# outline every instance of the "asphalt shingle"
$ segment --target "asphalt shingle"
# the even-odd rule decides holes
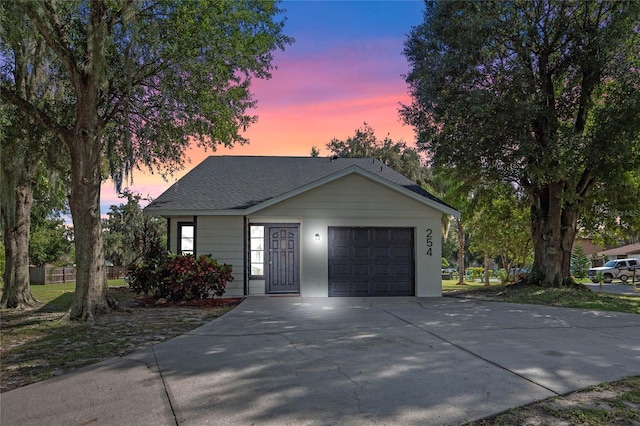
[[[147,206],[146,211],[159,213],[163,210],[229,210],[246,209],[334,174],[352,166],[356,166],[445,206],[447,205],[423,189],[414,182],[377,160],[361,158],[280,157],[274,156],[209,156]]]

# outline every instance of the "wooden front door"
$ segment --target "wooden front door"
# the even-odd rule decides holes
[[[268,240],[266,285],[268,293],[272,294],[283,293],[299,293],[300,289],[299,274],[299,229],[298,225],[270,225],[266,227]]]

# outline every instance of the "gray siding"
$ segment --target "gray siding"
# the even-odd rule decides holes
[[[244,292],[244,221],[242,216],[198,216],[197,239],[197,251],[198,255],[205,254],[209,254],[220,263],[232,264],[233,268],[234,281],[228,284],[225,296],[231,297],[242,296]]]
[[[426,214],[440,216],[440,212],[417,202],[399,193],[384,187],[363,177],[355,175],[349,175],[341,179],[329,183],[260,211],[259,215],[287,217],[358,217],[385,218],[393,220],[393,218],[409,218],[422,217]]]
[[[352,226],[411,227],[415,229],[416,281],[416,296],[441,296],[441,213],[434,209],[358,175],[349,175],[269,207],[249,217],[249,222],[256,222],[267,218],[285,221],[289,218],[300,218],[301,270],[301,292],[302,296],[326,297],[328,293],[328,256],[327,231],[329,226]],[[314,241],[314,236],[317,232],[321,237],[319,242]],[[427,236],[429,232],[431,247],[427,246]],[[431,248],[431,255],[426,254]]]

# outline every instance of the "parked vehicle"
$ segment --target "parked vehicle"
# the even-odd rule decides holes
[[[633,277],[635,272],[636,278],[640,279],[640,260],[633,258],[629,258],[627,259],[621,259],[611,260],[607,262],[601,267],[590,268],[588,271],[588,278],[594,283],[598,283],[598,279],[596,277],[599,271],[603,274],[605,284],[606,283],[611,283],[613,279],[618,279],[625,283],[630,277]]]

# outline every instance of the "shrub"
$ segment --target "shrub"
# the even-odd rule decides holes
[[[147,296],[158,287],[159,283],[162,279],[161,272],[166,269],[165,265],[169,255],[165,253],[152,258],[147,258],[138,264],[130,265],[128,271],[127,280],[130,288],[137,294],[143,293]]]
[[[233,281],[232,266],[227,264],[220,264],[209,255],[202,255],[197,258],[191,255],[181,255],[167,254],[147,261],[140,265],[131,268],[129,284],[132,290],[138,294],[142,293],[151,294],[156,298],[164,298],[171,301],[177,301],[202,299],[212,296],[220,296],[224,294],[227,282]]]
[[[507,273],[505,269],[499,269],[495,271],[495,277],[499,279],[501,284],[506,284],[507,282]]]
[[[481,279],[483,275],[484,271],[484,267],[470,267],[466,269],[466,272],[469,277],[473,282],[477,279]]]

